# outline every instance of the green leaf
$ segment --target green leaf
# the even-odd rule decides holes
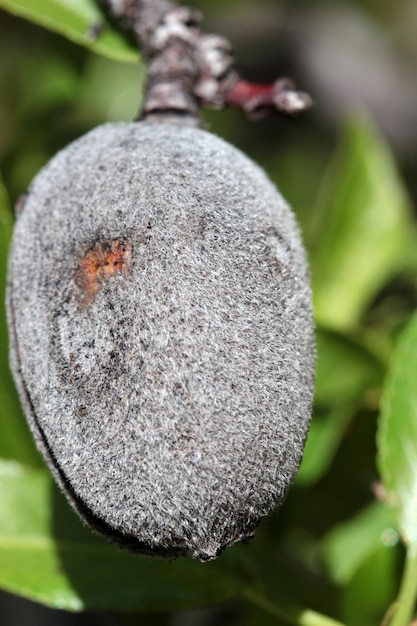
[[[381,543],[366,559],[347,584],[345,584],[340,594],[340,605],[342,618],[347,624],[365,626],[388,625],[387,621],[382,618],[390,612],[388,608],[395,598],[398,582],[399,551],[388,547]]]
[[[317,339],[317,364],[316,377],[315,404],[320,407],[332,407],[336,405],[345,405],[347,401],[358,398],[368,387],[382,384],[383,366],[379,360],[363,345],[358,340],[341,333],[319,328],[316,333]]]
[[[97,55],[91,55],[84,66],[83,79],[79,88],[77,97],[71,108],[71,117],[72,123],[84,126],[88,128],[100,124],[104,120],[109,121],[130,121],[134,119],[141,107],[142,96],[145,77],[145,69],[143,65],[120,64]]]
[[[415,315],[401,335],[393,355],[382,398],[382,411],[380,416],[377,439],[378,451],[378,466],[387,495],[387,500],[395,510],[399,529],[406,543],[417,546],[417,315]]]
[[[335,408],[322,416],[315,415],[312,421],[304,452],[303,460],[296,478],[296,484],[304,486],[313,484],[319,480],[326,472],[329,468],[335,456],[348,423],[354,413],[352,405],[348,405]]]
[[[412,231],[410,202],[388,148],[368,120],[362,118],[353,121],[347,126],[339,151],[327,174],[316,210],[315,246],[312,255],[313,286],[316,317],[319,322],[332,328],[343,329],[354,328],[377,293],[400,268],[407,256],[412,239]]]
[[[394,606],[394,615],[392,621],[390,621],[390,626],[412,626],[411,622],[415,623],[413,619],[415,612],[417,601],[417,543],[412,543],[407,548],[406,557],[399,591]]]
[[[107,23],[104,19],[94,0],[0,0],[0,7],[9,12],[33,22],[62,35],[74,42],[85,46],[98,53],[116,60],[127,62],[135,62],[139,59],[138,50],[128,43],[125,37]]]
[[[359,569],[374,552],[381,546],[388,548],[393,547],[398,541],[398,533],[394,530],[392,514],[386,506],[376,500],[352,519],[339,525],[328,534],[322,544],[322,551],[332,579],[339,584],[347,584]]]
[[[219,602],[234,596],[243,588],[242,563],[235,548],[228,549],[227,553],[214,562],[204,564],[188,559],[179,559],[172,562],[132,555],[113,546],[81,524],[53,483],[48,471],[27,468],[15,462],[0,461],[0,586],[9,591],[53,607],[76,611],[87,609],[144,610],[165,610],[194,607]]]
[[[1,431],[0,442],[0,456],[7,458],[13,458],[31,465],[39,465],[40,457],[37,452],[22,412],[10,371],[8,361],[8,336],[4,303],[5,299],[7,256],[13,223],[5,188],[0,178],[0,295],[2,304],[0,308],[0,427]]]
[[[315,411],[305,449],[302,463],[296,480],[298,485],[311,485],[319,480],[329,468],[335,456],[349,422],[364,401],[364,394],[367,390],[370,397],[377,396],[374,392],[382,383],[383,365],[364,345],[348,336],[321,328],[317,330],[317,360],[315,402]]]

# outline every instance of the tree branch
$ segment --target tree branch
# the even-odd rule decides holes
[[[229,105],[239,107],[254,119],[277,113],[289,116],[296,116],[312,107],[313,102],[309,95],[297,90],[293,81],[283,77],[270,84],[265,85],[248,82],[234,70],[230,44],[227,39],[217,35],[206,34],[200,29],[201,15],[197,12],[185,7],[178,6],[170,0],[98,0],[101,5],[126,28],[134,34],[148,63],[148,76],[141,118],[171,114],[189,118],[189,123],[200,124],[199,107],[204,106],[222,109]]]

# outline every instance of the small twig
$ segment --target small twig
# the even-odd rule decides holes
[[[298,91],[292,79],[282,78],[266,85],[252,83],[241,78],[234,68],[230,43],[224,38],[216,35],[206,34],[200,29],[201,14],[188,8],[178,6],[170,0],[98,0],[100,4],[127,28],[134,33],[148,62],[148,76],[141,118],[164,114],[188,116],[198,124],[199,120],[198,110],[200,106],[223,108],[229,105],[239,107],[253,119],[277,113],[290,116],[296,116],[312,107],[312,100],[308,94]]]
[[[293,626],[345,626],[344,624],[320,613],[284,602],[278,604],[271,602],[263,592],[258,589],[248,588],[243,592],[243,596],[250,602],[268,613]]]
[[[257,84],[246,81],[237,76],[237,80],[224,94],[224,100],[226,104],[240,107],[253,119],[264,117],[276,112],[286,115],[296,116],[310,108],[313,104],[311,97],[306,93],[296,90],[294,81],[290,79],[284,78],[279,79],[271,84]]]

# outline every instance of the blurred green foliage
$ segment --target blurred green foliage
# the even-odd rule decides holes
[[[214,563],[204,565],[183,559],[169,563],[123,554],[83,527],[56,489],[32,443],[7,366],[7,336],[4,310],[0,315],[0,584],[4,589],[50,606],[75,611],[108,609],[117,612],[120,623],[213,625],[332,624],[313,610],[353,626],[375,626],[388,614],[386,625],[405,626],[411,620],[417,588],[417,384],[416,341],[417,265],[415,220],[417,141],[411,124],[400,133],[405,115],[383,109],[384,97],[372,98],[366,90],[355,93],[359,106],[336,107],[341,84],[324,85],[319,72],[307,71],[302,52],[313,52],[311,6],[326,16],[326,3],[299,1],[199,0],[192,3],[204,11],[211,30],[230,36],[238,50],[243,70],[253,79],[270,80],[282,71],[307,84],[317,101],[317,112],[296,123],[271,118],[252,125],[237,111],[203,113],[209,128],[237,145],[264,166],[296,211],[310,257],[318,331],[317,382],[313,422],[300,472],[284,507],[262,523],[250,545],[234,545]],[[91,0],[0,0],[0,7],[36,23],[28,22],[0,11],[0,182],[0,289],[4,292],[8,243],[12,227],[12,207],[40,167],[59,149],[97,124],[112,120],[132,120],[140,106],[145,69],[129,43],[102,17]],[[414,0],[353,2],[336,5],[343,16],[347,6],[364,29],[370,20],[385,44],[402,47],[399,73],[417,57],[415,37],[409,34],[408,21],[416,13]],[[399,592],[403,603],[397,613],[389,608]],[[357,68],[372,84],[373,68]],[[323,60],[324,76],[330,76],[331,58]],[[343,75],[344,83],[353,85],[355,76]],[[217,608],[185,611],[214,604]]]
[[[23,17],[62,35],[75,42],[86,46],[96,52],[124,62],[135,62],[138,57],[138,52],[120,33],[109,26],[97,6],[94,0],[73,0],[69,2],[62,0],[0,0],[0,7],[18,16]]]

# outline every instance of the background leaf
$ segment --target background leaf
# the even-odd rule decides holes
[[[366,389],[372,386],[381,385],[384,368],[383,364],[356,338],[350,337],[349,335],[319,327],[316,334],[317,340],[317,364],[316,373],[315,404],[320,407],[331,407],[335,405],[345,405],[346,401],[360,397]]]
[[[314,484],[324,475],[329,468],[336,454],[346,428],[350,420],[355,412],[352,403],[348,405],[331,409],[323,415],[315,414],[312,420],[308,437],[305,448],[302,462],[296,478],[296,484],[305,486]]]
[[[41,463],[40,458],[36,450],[24,418],[9,369],[8,358],[8,338],[5,307],[4,307],[6,279],[7,255],[12,229],[13,221],[6,192],[0,178],[0,291],[2,304],[0,310],[0,426],[1,430],[0,443],[0,456],[7,458],[13,458],[31,465],[37,465]]]
[[[386,616],[397,592],[397,578],[400,562],[398,550],[389,547],[380,542],[378,546],[364,559],[360,566],[348,582],[343,585],[340,602],[343,621],[347,624],[364,626],[387,625]]]
[[[373,396],[378,394],[378,389],[382,382],[383,366],[380,361],[363,346],[360,342],[340,333],[319,328],[317,332],[317,357],[315,403],[315,408],[301,466],[296,479],[298,485],[311,485],[319,480],[330,467],[349,423],[359,408],[365,401],[365,391]]]
[[[349,582],[366,560],[371,555],[381,546],[392,547],[398,542],[398,535],[392,527],[393,521],[391,512],[381,503],[376,501],[360,512],[353,518],[336,526],[326,537],[322,544],[322,549],[330,574],[335,582],[342,584]]]
[[[102,14],[93,0],[0,0],[0,7],[20,17],[24,18],[62,35],[74,42],[85,46],[98,53],[120,61],[129,62],[136,62],[139,57],[137,49],[128,43],[125,37],[106,22]]]
[[[391,362],[384,390],[377,440],[378,446],[378,462],[381,475],[387,494],[387,499],[396,512],[398,526],[406,543],[417,545],[417,315],[415,315],[401,336]]]
[[[321,324],[340,329],[354,328],[365,310],[377,293],[396,272],[405,260],[411,243],[411,213],[409,200],[403,184],[398,175],[394,161],[385,143],[367,119],[361,118],[351,122],[346,128],[341,147],[329,170],[319,198],[316,214],[315,232],[317,244],[312,251],[312,269],[316,318]]]
[[[152,610],[167,610],[211,604],[233,597],[245,584],[238,550],[232,549],[214,562],[204,564],[188,559],[179,559],[171,562],[132,555],[113,546],[84,526],[55,487],[49,473],[42,469],[29,469],[15,462],[0,461],[0,585],[5,589],[51,606],[76,611],[85,609]]]

